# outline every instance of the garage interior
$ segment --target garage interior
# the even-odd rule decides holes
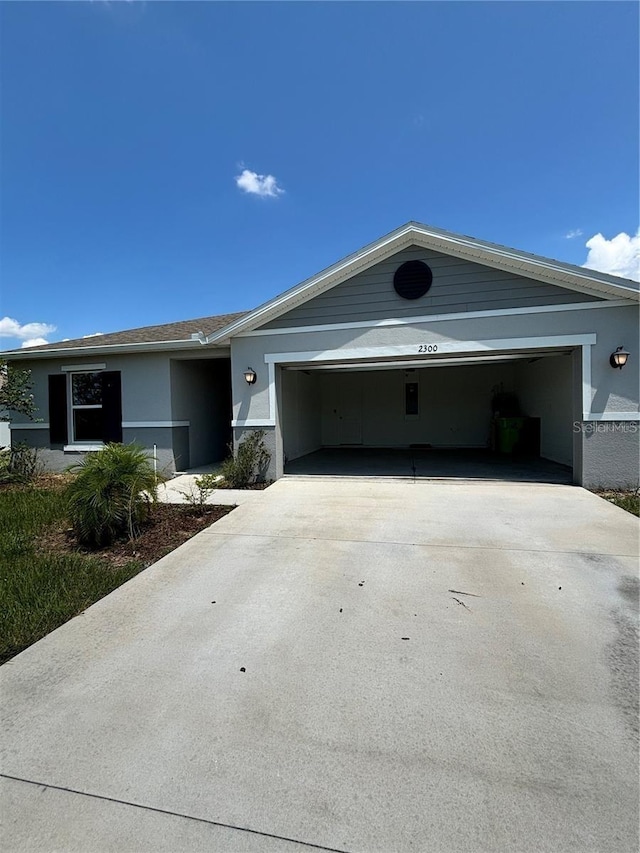
[[[572,350],[565,350],[439,358],[426,361],[292,365],[281,370],[281,417],[286,474],[313,475],[435,477],[499,479],[571,483],[573,476],[573,436],[574,406]]]

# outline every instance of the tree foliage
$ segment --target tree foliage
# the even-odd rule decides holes
[[[0,360],[0,419],[13,413],[20,414],[34,420],[37,409],[32,391],[33,383],[30,370],[22,369]]]

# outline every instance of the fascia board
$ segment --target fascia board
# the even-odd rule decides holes
[[[184,340],[161,342],[149,342],[117,344],[98,346],[87,346],[72,348],[62,348],[37,351],[32,351],[28,348],[12,351],[0,352],[0,359],[8,361],[62,358],[70,358],[103,355],[112,355],[131,354],[151,352],[164,352],[189,350],[202,352],[203,341],[190,339]],[[219,347],[212,347],[213,350]]]

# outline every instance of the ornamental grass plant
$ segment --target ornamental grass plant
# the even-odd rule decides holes
[[[126,535],[132,540],[138,535],[141,524],[148,515],[152,505],[157,499],[157,488],[159,479],[144,449],[136,444],[117,444],[113,443],[96,452],[89,453],[82,462],[68,469],[77,475],[67,488],[67,511],[77,539],[81,545],[93,549],[103,547]]]

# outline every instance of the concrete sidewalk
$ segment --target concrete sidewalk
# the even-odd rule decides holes
[[[3,848],[9,851],[293,851],[313,848],[348,851],[576,851],[634,851],[638,850],[637,693],[638,520],[582,489],[559,485],[282,479],[2,668]]]
[[[178,504],[186,504],[190,495],[197,496],[198,492],[196,484],[197,474],[184,473],[177,476],[160,485],[158,489],[158,500],[163,503]],[[263,492],[263,490],[252,490],[226,489],[220,488],[212,491],[205,503],[212,505],[238,506],[242,504],[256,500]]]

